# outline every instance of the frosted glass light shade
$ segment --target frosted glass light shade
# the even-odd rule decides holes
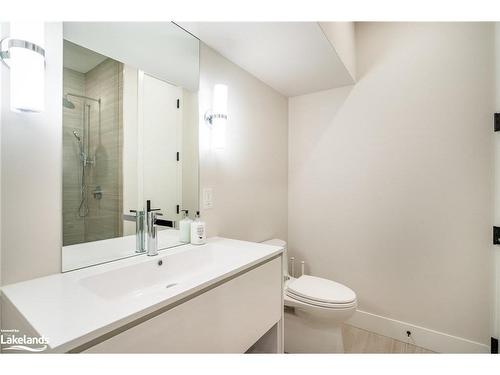
[[[213,125],[212,132],[212,148],[220,150],[225,149],[226,145],[226,137],[227,115],[227,110],[228,88],[225,84],[215,84],[213,93],[212,124]]]
[[[225,149],[226,145],[226,129],[227,119],[214,119],[212,133],[212,145],[214,149],[222,150]]]
[[[227,116],[227,109],[228,87],[222,84],[217,84],[214,86],[213,99],[213,106],[212,111],[214,115],[223,115]]]
[[[45,98],[45,58],[40,54],[25,48],[13,46],[10,49],[10,58],[9,62],[10,70],[10,106],[12,111],[19,112],[41,112],[44,110]],[[10,39],[18,39],[28,41],[44,48],[44,22],[12,22],[10,25]]]

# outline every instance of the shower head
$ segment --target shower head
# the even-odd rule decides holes
[[[64,96],[63,99],[63,107],[70,109],[74,109],[75,107],[74,103],[70,101],[67,97],[68,96]]]
[[[81,138],[79,134],[75,129],[73,132],[73,134],[79,143],[81,140]]]

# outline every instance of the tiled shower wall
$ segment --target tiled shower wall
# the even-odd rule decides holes
[[[97,102],[85,101],[91,105],[90,118],[89,155],[95,162],[86,168],[86,175],[88,214],[84,217],[79,213],[81,166],[78,145],[72,133],[74,129],[83,135],[83,99],[70,98],[76,107],[71,110],[64,107],[63,118],[64,145],[63,158],[63,244],[67,245],[122,236],[122,107],[122,77],[123,65],[116,61],[107,59],[85,74],[80,73],[64,68],[64,92],[73,92],[101,100],[101,120],[99,124],[99,108]],[[93,194],[99,191],[103,193],[99,200],[99,194]]]
[[[83,134],[83,101],[70,98],[75,105],[75,109],[70,109],[63,107],[63,245],[67,245],[84,242],[85,241],[84,228],[84,218],[79,216],[78,211],[80,200],[80,189],[81,167],[78,145],[72,131],[76,130],[79,134]],[[85,74],[69,69],[64,68],[63,73],[63,93],[72,93],[80,95],[85,95]]]

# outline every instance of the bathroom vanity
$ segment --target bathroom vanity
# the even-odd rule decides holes
[[[206,353],[283,352],[283,294],[282,247],[220,238],[214,238],[199,246],[180,243],[179,226],[182,211],[193,218],[200,209],[199,162],[199,40],[171,22],[65,22],[63,26],[62,55],[62,173],[61,216],[62,226],[61,273],[4,286],[1,290],[2,337],[38,338],[37,345],[20,342],[2,343],[1,350],[8,353],[13,351],[115,353]],[[215,84],[213,103],[227,100],[227,86]],[[227,115],[210,110],[220,126]],[[203,126],[213,133],[215,124],[208,120]],[[32,249],[41,253],[49,246]],[[35,256],[25,262],[38,262]]]
[[[134,353],[244,353],[261,341],[265,351],[283,352],[283,303],[282,248],[274,246],[214,237],[202,246],[186,245],[162,251],[156,256],[150,257],[143,255],[116,261],[66,273],[57,274],[2,287],[1,299],[3,327],[18,330],[21,335],[41,336],[48,339],[48,348],[43,352]]]

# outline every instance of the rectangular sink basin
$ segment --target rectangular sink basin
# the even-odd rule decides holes
[[[173,254],[153,256],[147,261],[142,263],[130,265],[107,272],[86,277],[78,282],[89,291],[105,299],[117,299],[135,296],[139,296],[157,291],[160,289],[172,288],[200,273],[213,267],[214,255],[209,246],[204,246],[186,251],[178,252]]]

